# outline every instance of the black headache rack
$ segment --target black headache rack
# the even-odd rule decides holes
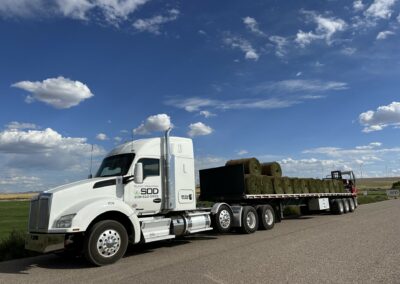
[[[243,165],[233,165],[231,166],[226,166],[220,167],[201,170],[199,171],[200,181],[200,195],[199,199],[202,201],[212,201],[216,202],[221,201],[239,201],[245,199],[245,180],[244,169]]]

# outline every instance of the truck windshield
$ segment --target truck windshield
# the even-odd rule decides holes
[[[126,175],[134,158],[134,154],[121,154],[119,155],[111,156],[104,159],[96,175],[96,177],[105,177],[118,176],[122,176]]]

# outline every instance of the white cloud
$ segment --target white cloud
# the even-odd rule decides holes
[[[354,148],[357,150],[359,150],[374,149],[382,146],[382,143],[380,142],[372,142],[367,145],[357,146]]]
[[[28,96],[26,101],[30,103],[37,100],[45,103],[59,109],[64,109],[76,106],[84,100],[92,97],[93,95],[89,88],[83,83],[79,81],[73,81],[67,78],[61,76],[56,78],[50,78],[40,82],[25,81],[17,82],[11,86],[22,89],[32,93],[32,96]]]
[[[118,136],[116,136],[115,138],[114,136],[114,141],[118,143],[122,141],[122,138]]]
[[[333,40],[332,38],[335,33],[346,30],[347,25],[344,20],[331,17],[325,17],[316,13],[312,11],[302,11],[302,13],[306,15],[307,19],[316,23],[317,25],[316,30],[308,32],[304,32],[301,30],[298,31],[295,41],[302,47],[304,47],[312,43],[313,41],[321,39],[325,40],[328,45],[332,44]]]
[[[349,56],[354,54],[357,50],[358,49],[350,47],[346,47],[342,49],[341,52],[342,53]]]
[[[82,169],[82,161],[90,157],[92,145],[88,143],[86,138],[63,137],[62,135],[50,128],[42,130],[30,130],[26,131],[14,129],[12,130],[7,129],[0,132],[0,152],[2,156],[1,162],[6,164],[8,168],[40,168],[44,170],[51,170],[60,169],[67,170]],[[95,145],[93,148],[93,156],[105,155],[104,149]]]
[[[89,20],[98,21],[116,26],[125,21],[128,20],[129,16],[141,6],[148,2],[150,0],[57,0],[53,1],[41,0],[2,0],[0,3],[0,16],[7,18],[9,17],[30,18],[36,18],[40,16],[51,17],[63,17],[81,20]]]
[[[209,126],[208,126],[201,122],[196,122],[198,123],[193,123],[189,125],[189,129],[188,134],[190,137],[201,136],[210,135],[214,130]]]
[[[310,92],[319,92],[336,91],[348,89],[347,83],[343,82],[331,81],[309,80],[303,80],[298,79],[294,80],[285,80],[273,82],[267,82],[260,84],[253,89],[257,92],[261,92],[266,91],[270,92],[272,91],[282,93],[287,93]]]
[[[296,77],[298,77],[302,75],[302,72],[297,72],[296,75]]]
[[[237,155],[241,156],[244,155],[248,154],[249,152],[249,151],[242,149],[244,150],[241,150],[237,151]]]
[[[259,55],[257,52],[250,43],[246,40],[242,38],[234,36],[228,36],[224,38],[224,40],[225,44],[229,45],[231,48],[236,49],[240,49],[245,55],[245,59],[253,60],[256,61],[259,59]]]
[[[108,140],[109,139],[106,134],[102,133],[100,133],[96,135],[96,139],[102,141]]]
[[[353,3],[353,9],[357,12],[363,10],[365,6],[362,2],[361,0],[355,0]]]
[[[262,32],[259,28],[257,21],[254,18],[250,17],[246,16],[248,17],[243,18],[243,22],[248,29],[252,32],[256,34],[261,36],[265,36],[264,32]]]
[[[14,176],[10,177],[2,178],[0,181],[0,185],[15,185],[22,186],[20,185],[30,186],[34,185],[36,186],[40,185],[40,178],[32,176]]]
[[[0,3],[0,16],[5,18],[20,17],[27,18],[31,18],[35,15],[41,13],[44,7],[43,6],[44,3],[43,0],[2,0]]]
[[[63,16],[70,18],[82,20],[87,20],[87,13],[90,9],[94,8],[95,4],[92,3],[88,0],[56,0],[57,5],[60,12]]]
[[[133,130],[134,134],[146,135],[152,133],[150,132],[159,131],[164,131],[171,127],[173,127],[173,125],[170,118],[167,114],[156,114],[158,115],[153,115],[148,117],[143,123]]]
[[[286,56],[287,50],[286,52],[286,48],[289,43],[287,39],[287,38],[280,36],[270,36],[269,39],[275,46],[275,55],[279,57],[283,57]]]
[[[13,121],[4,126],[10,130],[16,130],[31,129],[35,129],[39,128],[38,126],[32,123],[22,123],[15,121]]]
[[[168,11],[168,15],[164,16],[162,15],[158,15],[151,18],[145,19],[140,19],[136,20],[133,24],[133,27],[142,32],[149,32],[158,35],[160,34],[160,29],[163,24],[177,20],[178,17],[180,12],[176,9],[172,9]]]
[[[301,102],[294,100],[283,100],[275,98],[265,99],[246,99],[228,100],[224,101],[220,100],[215,100],[204,98],[192,97],[194,98],[180,99],[174,99],[166,101],[166,104],[172,106],[183,109],[189,112],[199,111],[205,107],[211,108],[210,107],[220,110],[247,109],[271,109],[284,108],[292,106]]]
[[[209,118],[217,115],[209,111],[205,110],[202,111],[201,110],[199,114],[205,117],[205,118]]]
[[[376,38],[378,40],[383,40],[387,38],[387,37],[395,34],[394,32],[390,31],[383,31],[379,32]]]
[[[400,102],[392,102],[391,104],[384,106],[379,106],[376,111],[370,110],[359,115],[359,121],[364,127],[363,132],[367,132],[379,131],[386,127],[391,125],[396,126],[400,125]]]
[[[395,4],[396,0],[374,0],[374,2],[369,6],[367,10],[365,10],[364,15],[367,17],[378,19],[389,19],[391,16],[393,12],[393,5]]]

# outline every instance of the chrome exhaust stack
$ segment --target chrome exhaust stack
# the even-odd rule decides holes
[[[164,159],[163,163],[164,167],[163,186],[164,187],[163,194],[163,198],[162,209],[167,211],[173,209],[170,196],[171,192],[171,188],[170,169],[170,146],[169,135],[172,129],[173,128],[168,128],[165,133],[164,140]]]

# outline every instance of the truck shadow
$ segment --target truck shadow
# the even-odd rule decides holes
[[[28,275],[30,274],[29,270],[36,268],[52,269],[57,270],[61,270],[88,269],[86,268],[98,269],[86,261],[84,257],[63,257],[52,254],[48,254],[39,256],[13,260],[4,262],[0,262],[0,280],[1,278],[1,274],[15,274]],[[152,252],[160,248],[165,247],[169,248],[190,243],[193,241],[210,240],[217,239],[217,235],[207,234],[199,234],[190,236],[164,241],[145,244],[129,245],[124,257],[125,258],[147,254]]]

